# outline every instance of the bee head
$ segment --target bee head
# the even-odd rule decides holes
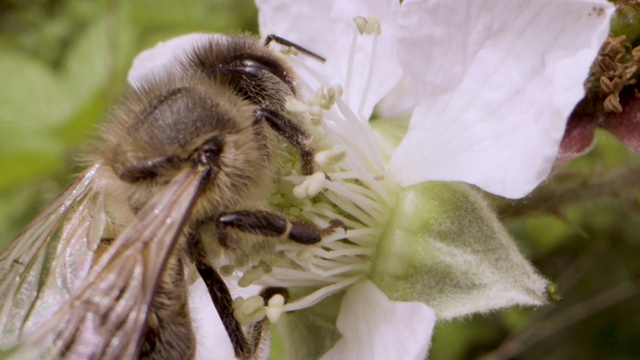
[[[253,120],[253,107],[227,89],[209,81],[197,79],[181,79],[150,84],[147,88],[137,91],[121,110],[117,112],[110,123],[107,139],[107,162],[121,180],[130,183],[152,182],[161,184],[169,181],[185,166],[206,166],[211,168],[213,172],[235,172],[244,166],[257,164],[261,161],[249,159],[247,153],[257,153],[259,159],[262,150],[254,137]]]

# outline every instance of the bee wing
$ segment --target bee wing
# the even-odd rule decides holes
[[[25,338],[21,346],[11,354],[15,359],[60,357],[79,358],[132,358],[136,357],[151,300],[157,283],[166,262],[176,244],[198,194],[205,172],[200,169],[188,169],[181,173],[139,213],[137,217],[114,241],[91,269],[76,291],[40,329]]]
[[[95,164],[87,170],[44,210],[0,255],[0,336],[0,346],[5,347],[19,342],[22,334],[38,327],[40,321],[45,321],[53,315],[65,300],[69,298],[78,284],[78,279],[83,279],[90,269],[94,251],[100,240],[105,218],[101,193],[92,190],[101,164]]]

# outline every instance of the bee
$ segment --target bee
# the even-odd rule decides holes
[[[255,358],[266,330],[267,319],[243,328],[233,315],[231,294],[218,270],[223,266],[246,264],[256,247],[267,249],[279,240],[313,245],[342,225],[337,219],[325,229],[290,219],[269,208],[268,201],[284,158],[293,153],[302,174],[313,174],[313,143],[303,121],[285,108],[286,97],[299,97],[295,74],[284,59],[266,46],[274,40],[317,58],[323,58],[276,36],[269,36],[264,44],[249,35],[213,36],[189,50],[173,71],[145,78],[111,114],[89,156],[87,169],[0,254],[0,347],[18,358],[189,359],[195,356],[195,338],[189,314],[187,287],[196,273],[202,278],[232,343],[237,359]],[[278,290],[269,289],[264,294],[272,294]]]

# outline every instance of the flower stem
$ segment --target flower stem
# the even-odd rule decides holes
[[[534,213],[558,213],[563,209],[569,206],[599,198],[621,198],[626,201],[635,198],[628,196],[640,190],[640,160],[637,159],[611,170],[597,172],[593,171],[576,171],[562,170],[553,175],[548,181],[527,197],[516,201],[494,197],[494,203],[500,218],[522,216]]]

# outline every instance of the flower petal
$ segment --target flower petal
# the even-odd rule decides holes
[[[321,358],[325,360],[338,359],[378,359],[382,360],[398,358],[407,359],[425,359],[428,351],[435,321],[435,313],[427,306],[418,302],[393,302],[369,280],[365,280],[350,287],[344,296],[336,325],[343,335],[342,339]]]
[[[231,342],[212,302],[204,281],[199,276],[197,281],[189,287],[189,309],[192,319],[193,326],[196,337],[196,359],[211,359],[211,355],[215,353],[217,359],[233,359],[235,356]]]
[[[215,359],[236,359],[230,339],[214,305],[202,278],[198,277],[196,282],[189,287],[189,309],[192,320],[193,329],[196,337],[196,360]],[[234,277],[225,279],[228,289],[234,298],[239,297],[248,298],[253,296],[259,294],[262,288],[254,285],[243,288],[237,286],[237,278]],[[260,356],[255,359],[266,359],[269,354],[269,341],[267,338],[262,345],[262,350]]]
[[[173,38],[157,44],[153,47],[142,52],[135,58],[128,74],[128,80],[129,84],[135,87],[139,84],[143,83],[145,78],[152,77],[156,77],[169,71],[176,71],[175,63],[190,49],[191,49],[199,43],[204,42],[214,36],[225,36],[218,34],[193,33]]]
[[[565,165],[575,158],[583,155],[590,151],[595,146],[595,131],[597,126],[598,118],[591,113],[583,113],[578,111],[579,105],[570,116],[566,126],[565,132],[562,139],[557,157],[554,164],[554,169]]]
[[[631,150],[636,152],[640,152],[640,121],[637,119],[640,112],[640,102],[636,94],[635,88],[633,91],[627,91],[619,97],[624,110],[620,113],[610,113],[606,114],[605,118],[601,125],[605,129],[615,136]]]
[[[330,79],[331,84],[339,83],[345,87],[345,100],[365,120],[369,118],[376,103],[394,87],[401,77],[401,70],[395,55],[395,29],[400,7],[400,1],[379,0],[323,1],[307,1],[293,2],[285,0],[256,0],[259,11],[260,31],[262,35],[276,34],[326,58],[326,64],[315,61],[306,61],[308,65],[319,70]],[[349,55],[352,50],[352,40],[356,33],[356,27],[352,19],[357,16],[376,16],[380,21],[382,33],[378,39],[375,54],[372,58],[373,36],[359,37],[355,52],[351,80],[345,79],[349,66]],[[374,69],[369,69],[373,59]]]
[[[419,104],[413,115],[408,133],[391,160],[391,167],[401,184],[406,186],[428,180],[463,181],[477,185],[488,191],[508,197],[523,197],[548,175],[556,155],[568,116],[584,92],[582,84],[606,34],[612,7],[604,1],[590,1],[524,0],[497,2],[493,0],[473,1],[426,1],[408,0],[403,3],[399,23],[397,54],[404,71],[408,88]]]

